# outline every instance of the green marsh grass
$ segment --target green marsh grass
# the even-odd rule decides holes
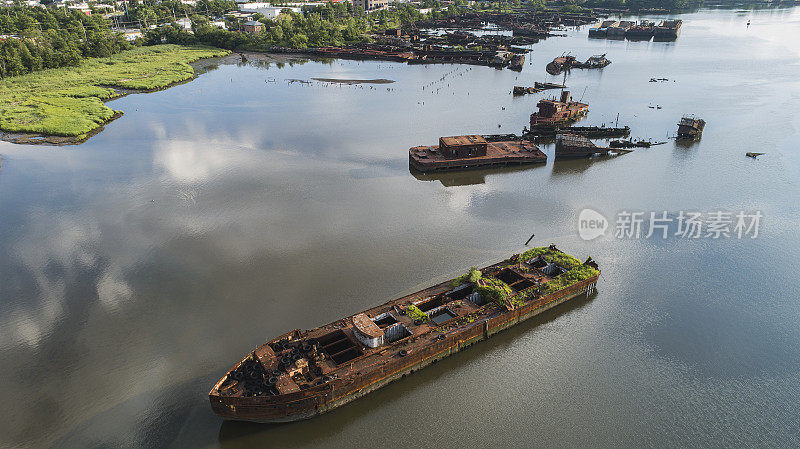
[[[103,102],[118,96],[116,88],[146,91],[162,89],[174,84],[192,79],[195,72],[189,63],[205,58],[227,55],[229,51],[215,48],[173,45],[158,45],[132,49],[110,57],[87,59],[78,66],[46,70],[0,80],[0,130],[8,132],[31,133],[54,136],[80,137],[101,126],[119,112],[107,107]]]

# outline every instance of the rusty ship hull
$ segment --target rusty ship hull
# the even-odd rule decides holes
[[[463,156],[445,154],[442,145],[411,147],[409,151],[409,165],[412,169],[422,172],[431,172],[474,169],[546,163],[547,157],[532,141],[521,139],[514,135],[480,136],[485,140],[483,153]]]
[[[465,299],[456,306],[451,301],[442,305],[453,317],[442,322],[414,320],[407,315],[398,313],[403,304],[420,304],[433,298],[446,298],[457,289],[448,281],[375,307],[351,318],[362,316],[379,318],[389,313],[401,325],[411,330],[411,334],[396,341],[373,348],[363,345],[359,338],[353,339],[354,330],[346,327],[347,318],[307,331],[293,330],[260,346],[232,368],[215,384],[209,394],[212,409],[220,418],[265,423],[282,423],[308,419],[325,413],[350,402],[493,335],[572,299],[593,293],[600,273],[598,268],[597,274],[549,294],[531,299],[523,305],[503,308],[491,302],[480,307]],[[320,363],[315,366],[315,371],[320,377],[311,387],[293,390],[283,383],[278,394],[255,396],[244,396],[230,387],[232,375],[247,364],[259,363],[264,366],[267,373],[276,373],[269,370],[277,357],[272,347],[277,346],[286,352],[286,343],[300,345],[341,331],[351,344],[357,345],[362,355],[338,364]],[[483,272],[510,270],[506,261],[484,268]],[[536,275],[546,282],[547,275],[537,271]],[[587,261],[593,268],[598,266],[593,262]]]

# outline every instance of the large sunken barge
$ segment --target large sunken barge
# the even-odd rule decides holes
[[[473,135],[441,137],[438,146],[419,146],[409,149],[409,166],[421,172],[456,170],[542,163],[546,162],[547,156],[531,141],[522,139],[512,134],[506,135]]]
[[[313,417],[345,404],[490,336],[569,300],[593,292],[600,272],[596,263],[589,258],[583,263],[551,246],[531,250],[480,270],[472,269],[465,275],[317,328],[305,331],[294,330],[267,342],[245,356],[214,385],[209,394],[212,410],[222,418],[269,423],[294,421]]]

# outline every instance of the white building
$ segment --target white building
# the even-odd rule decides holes
[[[126,40],[131,41],[135,40],[135,39],[143,37],[143,32],[142,34],[141,30],[135,29],[124,29],[126,30],[122,30],[122,32]]]
[[[192,26],[191,20],[187,18],[183,17],[185,18],[180,18],[175,21],[178,25],[186,30],[191,30]]]
[[[266,18],[270,19],[274,19],[278,17],[282,12],[282,11],[287,9],[299,14],[301,12],[301,8],[293,7],[274,7],[268,4],[260,3],[249,3],[247,4],[240,4],[240,11],[247,13],[260,13]],[[251,5],[268,5],[270,6],[258,7],[254,7]]]
[[[389,7],[388,6],[389,2],[388,0],[353,0],[353,6],[359,6],[365,11],[374,11]]]

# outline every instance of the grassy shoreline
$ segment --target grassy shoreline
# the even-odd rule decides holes
[[[79,143],[101,130],[104,125],[123,114],[106,106],[104,102],[125,95],[117,89],[141,92],[160,90],[194,78],[194,68],[189,64],[200,59],[228,55],[230,51],[208,47],[170,45],[159,45],[132,49],[109,57],[86,60],[77,67],[52,69],[0,80],[0,132],[62,138],[52,142]],[[25,136],[17,143],[40,143]]]

